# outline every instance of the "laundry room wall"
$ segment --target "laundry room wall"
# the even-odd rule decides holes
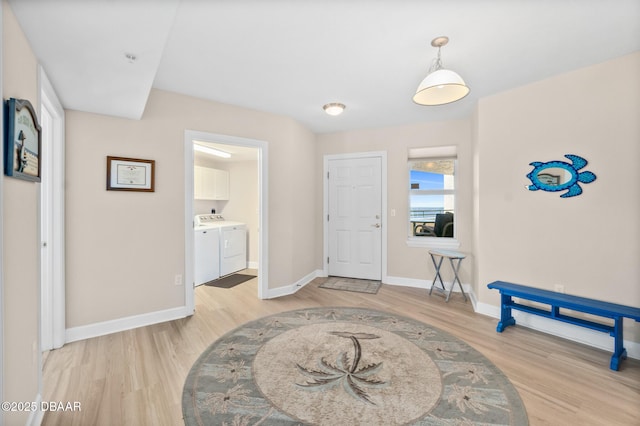
[[[194,199],[193,210],[194,208],[194,214],[204,214],[211,213],[213,208],[217,213],[221,213],[227,201],[225,200],[210,200]],[[207,155],[196,152],[194,152],[194,166],[213,168],[222,170],[226,170],[226,166],[220,162]]]
[[[247,254],[249,263],[252,267],[257,268],[259,257],[258,233],[259,229],[259,220],[258,165],[257,161],[235,161],[227,162],[221,169],[229,171],[230,191],[230,196],[228,201],[224,205],[220,213],[228,220],[240,222],[247,224]]]
[[[217,214],[221,214],[227,220],[245,223],[247,227],[247,260],[252,268],[257,268],[259,257],[259,240],[258,236],[259,226],[259,178],[258,173],[259,169],[257,159],[258,150],[255,149],[256,159],[247,161],[219,160],[207,155],[195,153],[194,164],[198,166],[209,167],[229,171],[230,200],[194,200],[194,210],[196,214],[203,214],[210,213],[211,209],[215,209]]]

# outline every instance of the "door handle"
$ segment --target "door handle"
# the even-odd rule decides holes
[[[380,228],[381,226],[381,224],[379,223],[375,223],[377,224],[370,225],[376,228]]]

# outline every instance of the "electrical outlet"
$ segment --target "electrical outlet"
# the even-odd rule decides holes
[[[174,278],[174,282],[175,286],[181,286],[183,283],[182,279],[182,275],[180,274],[176,274]]]
[[[397,216],[396,215],[396,211],[395,209],[391,209],[390,214],[393,217]]]
[[[560,284],[556,284],[554,288],[554,291],[560,293],[565,293],[565,290],[564,285]]]

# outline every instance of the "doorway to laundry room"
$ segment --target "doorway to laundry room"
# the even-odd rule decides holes
[[[194,287],[204,284],[213,284],[240,274],[258,275],[258,297],[262,299],[268,289],[266,257],[267,253],[266,230],[267,172],[267,143],[263,141],[203,132],[185,131],[185,178],[186,184],[185,207],[185,221],[186,261],[185,282],[193,285],[185,285],[187,312],[192,313],[194,301]]]

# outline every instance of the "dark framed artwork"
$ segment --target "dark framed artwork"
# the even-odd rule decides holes
[[[37,115],[31,103],[27,100],[11,98],[5,101],[5,154],[4,163],[6,175],[25,180],[35,182],[41,182],[41,128],[38,122]]]
[[[107,156],[107,173],[106,180],[107,190],[154,192],[155,160],[148,160],[111,156]]]

